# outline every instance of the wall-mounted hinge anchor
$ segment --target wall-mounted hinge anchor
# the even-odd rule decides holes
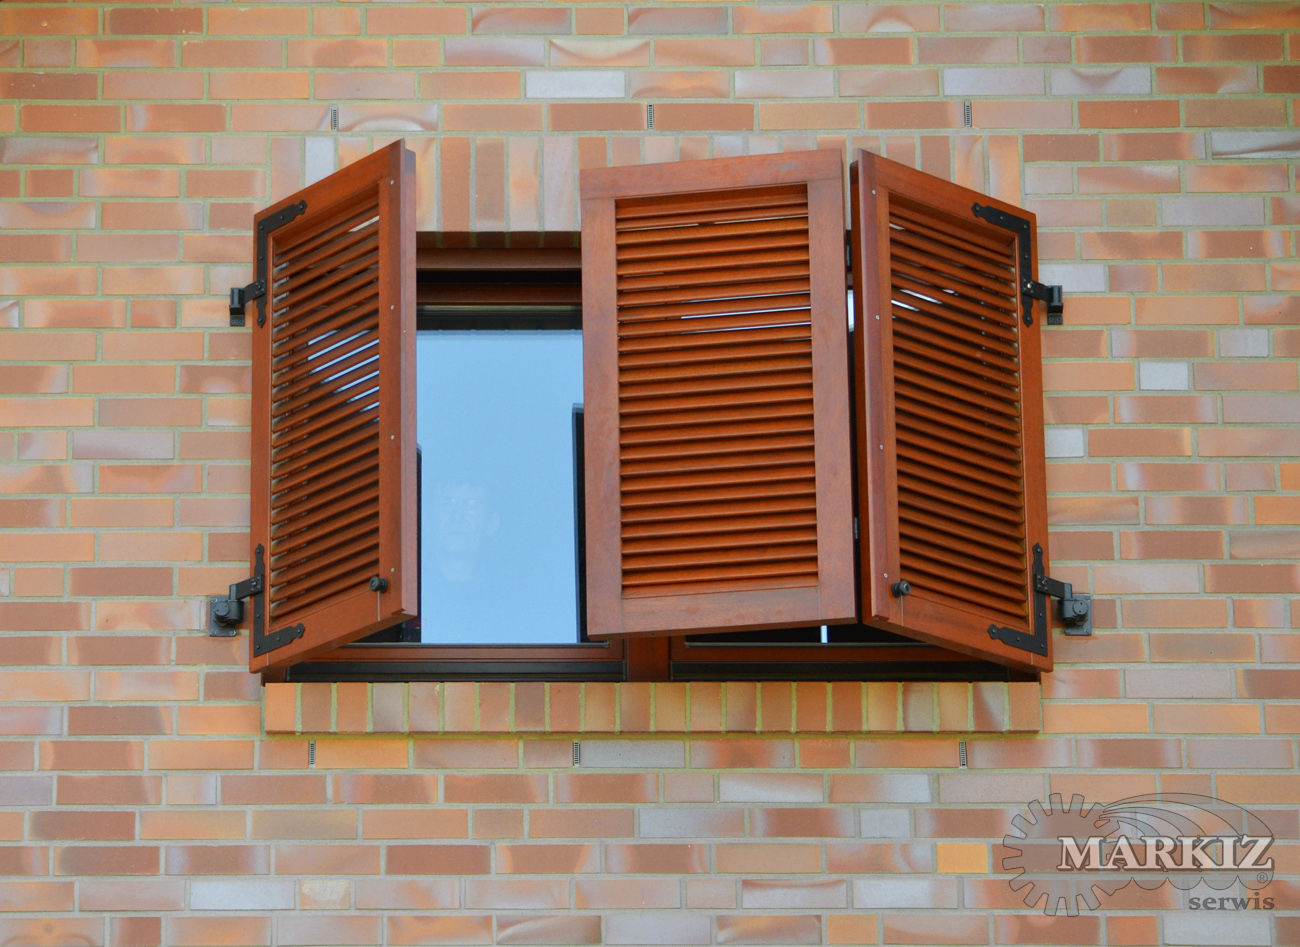
[[[265,281],[259,280],[242,287],[231,287],[230,291],[229,312],[232,326],[244,326],[244,315],[248,304],[265,296],[266,286]]]
[[[1047,325],[1058,325],[1063,324],[1063,289],[1061,285],[1055,284],[1045,284],[1034,280],[1026,279],[1022,285],[1022,293],[1026,296],[1046,302],[1047,312]]]
[[[231,287],[229,307],[230,327],[241,327],[245,325],[245,311],[248,304],[258,300],[258,326],[264,325],[266,316],[266,300],[270,276],[268,272],[269,234],[306,211],[306,202],[300,200],[281,209],[258,222],[255,235],[256,255],[254,267],[254,281],[245,287]]]

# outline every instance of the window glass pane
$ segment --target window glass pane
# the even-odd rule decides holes
[[[575,459],[574,408],[582,402],[581,332],[577,330],[519,330],[423,331],[417,337],[418,435],[421,451],[421,639],[430,644],[507,644],[574,643],[578,640],[575,540]]]

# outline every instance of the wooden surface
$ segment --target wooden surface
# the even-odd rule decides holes
[[[843,225],[842,159],[834,151],[596,170],[583,176],[584,346],[586,376],[589,633],[592,637],[753,628],[847,620],[854,614]]]
[[[413,159],[399,141],[264,211],[258,220],[291,202],[305,200],[307,211],[271,234],[269,260],[272,282],[265,326],[254,326],[254,402],[252,478],[252,546],[267,549],[266,632],[302,623],[303,636],[265,655],[250,658],[251,671],[282,666],[404,620],[416,611],[414,324]],[[389,583],[381,593],[369,589],[372,576]]]
[[[1042,424],[1039,316],[1025,326],[1019,282],[1036,274],[1020,272],[1015,234],[974,216],[974,203],[995,206],[1034,222],[1027,212],[871,154],[860,153],[852,171],[853,253],[855,300],[859,474],[858,491],[865,520],[860,539],[864,620],[968,653],[1021,667],[1049,670],[1052,660],[989,638],[990,624],[1032,633],[1032,545],[1047,545]],[[910,595],[893,595],[891,586],[901,579],[911,584]]]

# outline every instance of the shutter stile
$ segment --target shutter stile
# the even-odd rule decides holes
[[[1042,492],[1040,432],[1026,427],[1041,396],[1039,377],[1025,378],[1026,364],[1037,359],[1038,331],[1022,325],[1020,274],[1016,234],[973,217],[973,199],[989,199],[871,155],[860,154],[855,173],[855,285],[861,286],[859,408],[867,426],[859,448],[868,459],[860,468],[859,494],[870,511],[869,535],[863,537],[863,597],[868,619],[903,632],[1003,662],[1041,668],[1051,663],[989,638],[989,625],[1032,633],[1032,543],[1045,541]],[[911,591],[899,597],[891,586],[902,579]]]
[[[717,169],[707,191],[668,179],[656,194],[639,190],[638,174],[661,175],[659,168],[602,171],[606,180],[622,178],[628,192],[606,201],[608,301],[605,326],[584,328],[587,347],[598,350],[606,330],[615,366],[607,460],[618,471],[608,499],[618,555],[604,585],[593,584],[589,542],[589,589],[605,588],[623,604],[617,631],[719,630],[790,621],[751,605],[753,593],[799,591],[800,610],[821,599],[828,550],[822,496],[838,472],[815,436],[818,399],[828,398],[817,377],[827,331],[813,326],[826,320],[843,334],[844,292],[819,286],[827,261],[815,259],[810,231],[827,226],[824,207],[812,211],[807,175],[781,183],[736,181],[717,161],[675,164],[687,179]],[[596,205],[584,188],[584,256],[597,255],[588,211]],[[820,152],[820,168],[843,173],[838,156]],[[849,615],[806,614],[802,621],[841,620]],[[836,207],[835,243],[842,246],[842,209]],[[588,389],[588,420],[601,398]],[[834,299],[839,315],[814,311]],[[840,476],[847,474],[846,458],[838,462]],[[593,622],[593,637],[607,632]]]
[[[412,174],[411,157],[398,143],[295,195],[308,209],[291,224],[271,233],[266,327],[255,355],[255,376],[269,405],[264,424],[255,422],[255,440],[267,453],[254,464],[266,470],[254,484],[254,542],[267,548],[267,630],[302,623],[304,636],[253,662],[254,669],[288,662],[400,621],[414,612],[413,400],[405,363],[414,359],[402,349],[413,346],[414,234],[409,188],[400,186]],[[389,584],[378,593],[369,586],[376,576]]]

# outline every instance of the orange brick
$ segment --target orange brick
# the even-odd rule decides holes
[[[1042,729],[1044,733],[1147,733],[1150,728],[1148,721],[1149,706],[1144,703],[1124,703],[1113,702],[1105,705],[1087,704],[1048,704],[1043,706],[1043,724]]]
[[[1192,455],[1192,431],[1185,428],[1145,428],[1140,430],[1094,429],[1088,431],[1088,449],[1090,456],[1098,457],[1105,456],[1175,457]]]
[[[153,741],[150,746],[150,768],[157,770],[206,770],[217,769],[237,770],[248,769],[252,766],[253,754],[253,742],[246,740],[190,740],[165,740]]]
[[[548,126],[552,131],[640,130],[646,128],[646,110],[640,103],[553,103],[547,106]],[[663,128],[659,109],[656,113],[656,125]]]
[[[1079,124],[1080,128],[1146,128],[1177,127],[1180,123],[1179,103],[1174,100],[1136,101],[1116,100],[1103,101],[1086,100],[1078,102]]]
[[[316,762],[318,767],[344,769],[356,768],[371,769],[403,769],[408,767],[409,753],[407,740],[376,736],[369,736],[363,739],[338,739],[322,740],[317,743]]]
[[[1152,709],[1155,732],[1176,733],[1243,734],[1260,732],[1260,709],[1257,705],[1231,704],[1218,701],[1211,704],[1155,704]]]
[[[717,37],[705,39],[675,38],[660,36],[654,40],[654,62],[659,67],[749,66],[755,64],[755,47],[752,39],[740,37]]]

